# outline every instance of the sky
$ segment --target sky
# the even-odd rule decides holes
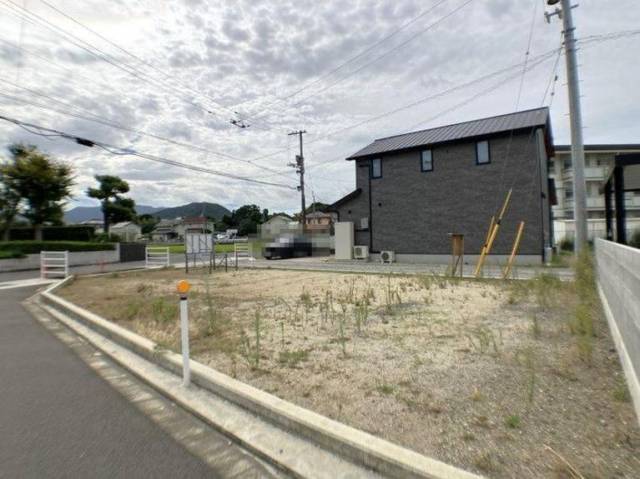
[[[289,166],[298,152],[298,138],[287,133],[304,129],[307,199],[332,203],[355,188],[354,165],[344,159],[377,138],[550,104],[554,143],[565,144],[570,139],[564,56],[554,54],[561,45],[561,22],[555,17],[547,24],[543,12],[554,10],[542,0],[407,0],[314,1],[204,0],[140,1],[0,0],[0,115],[123,148],[270,184],[255,183],[175,167],[134,156],[116,155],[97,147],[89,148],[61,138],[38,136],[13,124],[0,121],[0,157],[8,158],[6,146],[17,141],[32,144],[74,167],[74,196],[68,207],[96,204],[83,193],[95,184],[94,175],[115,174],[128,181],[137,204],[171,206],[197,201],[217,202],[231,209],[250,202],[273,211],[299,211],[296,172]],[[583,39],[579,53],[585,143],[640,143],[639,34],[588,43],[589,37],[636,29],[640,23],[640,6],[637,0],[581,0],[574,12],[577,39]],[[231,119],[250,126],[240,129]]]

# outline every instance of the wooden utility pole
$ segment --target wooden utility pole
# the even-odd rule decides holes
[[[302,210],[301,215],[301,220],[303,232],[306,225],[306,208],[305,195],[304,174],[305,170],[304,166],[303,145],[303,136],[306,132],[306,130],[299,130],[288,133],[289,136],[298,135],[299,137],[299,147],[300,153],[296,157],[296,163],[289,163],[289,166],[296,168],[296,171],[300,178],[300,184],[297,188],[301,193],[301,206]]]

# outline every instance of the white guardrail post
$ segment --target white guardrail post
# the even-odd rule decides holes
[[[182,385],[187,388],[190,384],[190,374],[189,331],[188,308],[188,292],[190,288],[189,282],[185,280],[180,280],[177,285],[177,291],[180,296],[180,317],[181,339],[181,346],[183,369],[183,380]]]
[[[51,277],[61,278],[59,277],[65,278],[69,276],[69,251],[40,251],[40,275],[43,280]]]
[[[166,267],[170,266],[170,251],[169,247],[151,247],[147,246],[145,249],[145,268],[151,268]]]

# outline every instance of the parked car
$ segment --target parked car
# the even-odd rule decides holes
[[[312,244],[308,239],[303,236],[284,235],[279,237],[273,242],[268,243],[265,245],[263,255],[265,259],[273,259],[278,258],[282,259],[296,257],[304,257],[312,255]]]

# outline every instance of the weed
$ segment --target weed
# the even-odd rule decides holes
[[[536,362],[535,351],[529,347],[516,352],[516,358],[521,365],[524,366],[527,372],[527,396],[529,403],[533,402],[535,391],[535,387],[537,379]]]
[[[176,319],[178,311],[178,304],[174,301],[168,301],[163,297],[158,297],[152,301],[151,306],[152,315],[155,321],[161,323],[166,323],[174,319]]]
[[[125,310],[123,314],[124,319],[130,321],[135,319],[138,315],[142,309],[143,303],[137,300],[129,301],[125,306]]]
[[[204,280],[205,288],[205,292],[206,314],[207,323],[205,335],[210,336],[214,334],[216,328],[217,322],[217,311],[214,306],[213,299],[211,293],[210,280],[208,275]]]
[[[562,287],[561,282],[557,276],[546,273],[536,275],[532,282],[533,288],[539,308],[544,311],[549,309],[556,301],[558,293]]]
[[[367,322],[369,313],[369,301],[368,296],[365,295],[362,299],[357,302],[354,309],[355,317],[356,329],[358,333],[361,333],[362,327]]]
[[[465,441],[471,441],[475,440],[475,436],[473,433],[469,432],[465,432],[462,436],[462,439]]]
[[[487,327],[481,326],[474,329],[466,335],[472,348],[481,354],[488,354],[490,349],[492,349],[495,356],[500,356],[500,349],[494,333]]]
[[[534,311],[534,313],[531,317],[531,333],[534,339],[539,339],[541,335],[541,330],[537,314]]]
[[[509,415],[505,420],[505,425],[510,428],[512,429],[516,429],[520,428],[521,422],[521,418],[517,415]]]
[[[385,395],[390,395],[394,393],[395,389],[396,388],[392,385],[384,383],[382,383],[376,387],[376,390],[381,393]]]
[[[385,296],[386,312],[392,312],[393,305],[402,305],[402,300],[400,294],[397,287],[392,287],[391,278],[391,273],[387,277],[387,282],[385,290]]]
[[[616,386],[613,391],[613,396],[616,401],[623,402],[630,402],[631,399],[630,394],[624,379],[618,379]]]
[[[278,362],[290,368],[296,368],[300,362],[307,361],[309,354],[309,350],[297,350],[293,351],[282,351],[279,353]]]
[[[346,304],[343,308],[343,312],[339,317],[338,333],[339,331],[339,341],[341,345],[343,356],[345,358],[347,357],[346,346],[345,324],[346,320]]]
[[[260,312],[256,309],[254,317],[254,342],[252,345],[248,336],[244,330],[241,331],[241,337],[242,355],[248,363],[253,369],[258,369],[260,364],[260,358],[261,352],[260,348],[261,330]]]
[[[474,465],[480,470],[486,473],[495,472],[498,468],[498,466],[492,455],[488,452],[486,452],[481,454],[474,459]]]
[[[477,402],[481,401],[483,399],[483,395],[482,394],[478,388],[475,388],[473,392],[470,397],[472,401]]]

